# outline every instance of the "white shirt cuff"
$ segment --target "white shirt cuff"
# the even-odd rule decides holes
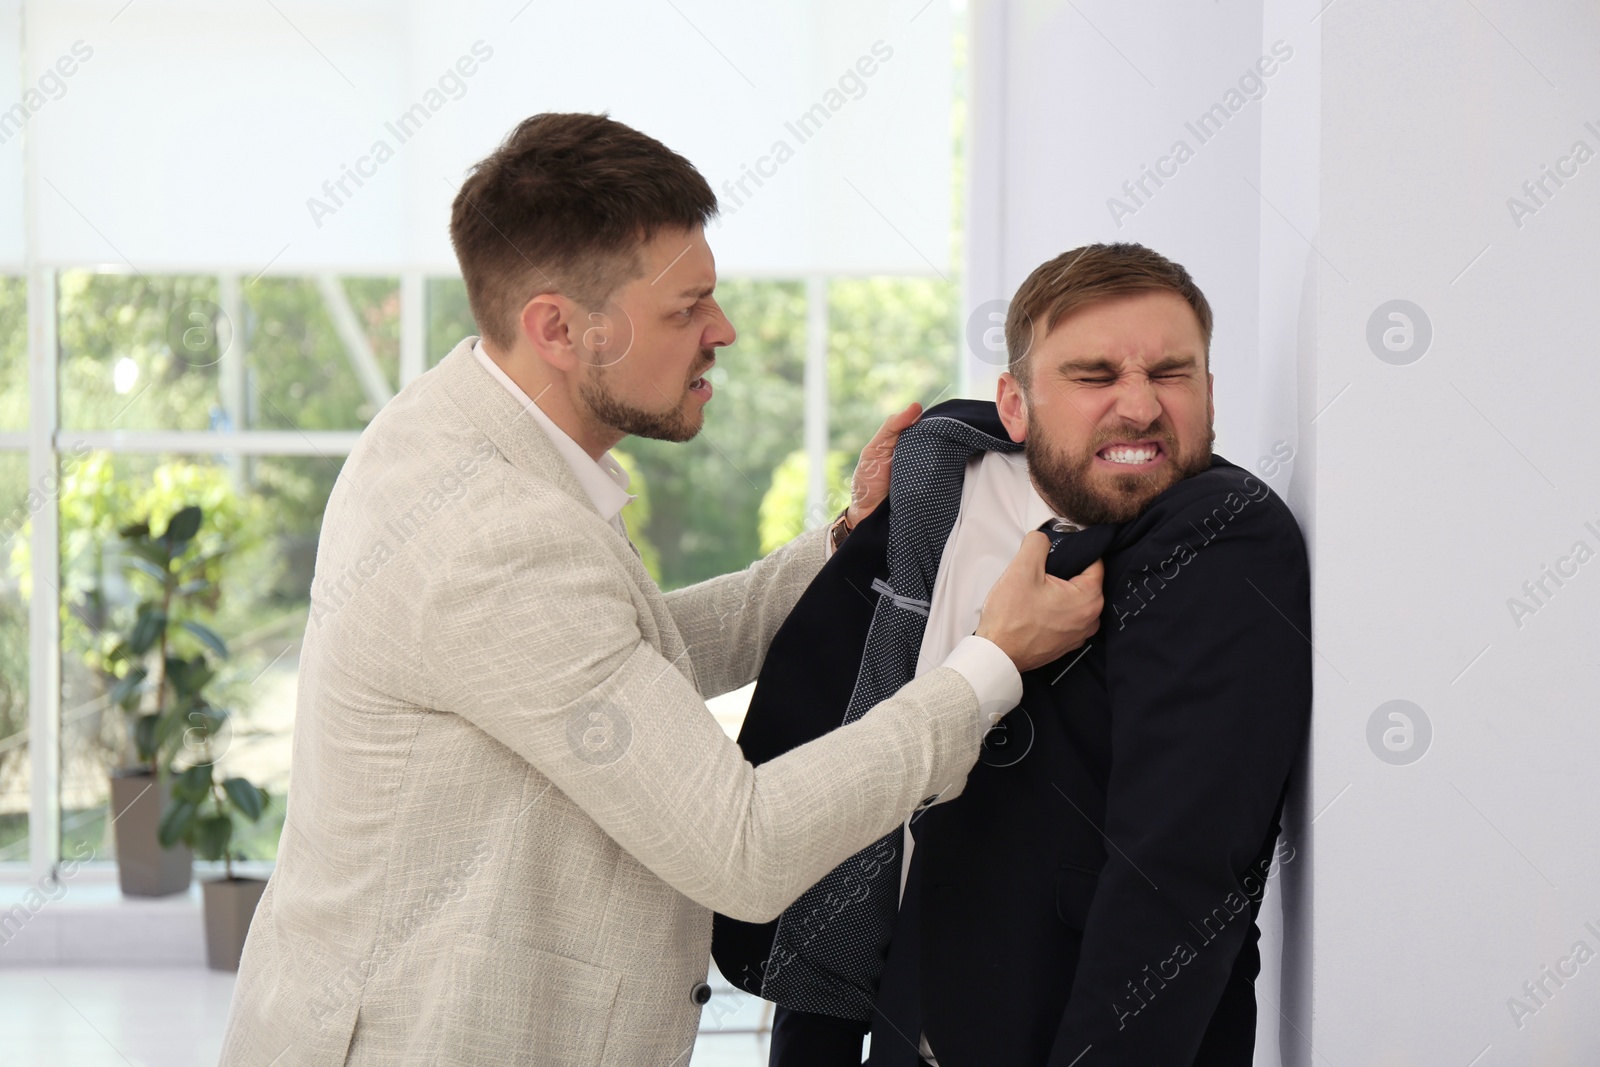
[[[995,643],[976,635],[969,635],[961,640],[941,664],[956,671],[966,679],[976,693],[985,727],[991,726],[999,717],[1019,705],[1024,692],[1020,674],[1011,659]]]

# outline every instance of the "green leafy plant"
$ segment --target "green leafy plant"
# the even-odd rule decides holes
[[[193,504],[175,512],[160,535],[153,532],[148,522],[134,523],[119,531],[131,579],[138,574],[144,589],[129,630],[112,648],[108,663],[122,671],[111,698],[130,715],[130,734],[137,761],[156,774],[167,773],[185,752],[200,757],[173,778],[169,798],[158,827],[158,842],[167,849],[183,841],[202,859],[226,862],[229,880],[236,852],[231,847],[236,817],[257,823],[267,808],[267,793],[242,777],[218,778],[215,747],[231,715],[209,699],[205,690],[217,675],[210,658],[227,659],[227,644],[213,629],[191,618],[179,618],[186,608],[203,605],[214,608],[220,592],[211,576],[224,548],[191,552],[204,520],[203,508]],[[176,632],[186,633],[198,651],[188,657],[177,653],[172,640]]]
[[[203,521],[202,508],[191,504],[175,513],[160,534],[154,534],[146,521],[126,526],[119,532],[131,584],[144,586],[129,628],[112,647],[107,662],[119,678],[109,698],[128,715],[132,756],[154,775],[167,770],[179,740],[191,726],[224,721],[227,713],[211,706],[203,691],[215,675],[206,653],[226,659],[228,647],[212,629],[191,618],[176,618],[190,604],[215,603],[217,590],[210,576],[210,566],[223,552],[189,552]],[[201,649],[192,657],[179,656],[172,641],[175,631],[185,632]]]
[[[265,812],[269,798],[266,792],[242,777],[220,778],[215,763],[207,762],[189,767],[174,779],[170,799],[158,827],[158,838],[162,846],[169,848],[181,841],[191,847],[197,856],[208,861],[224,860],[226,879],[233,880],[233,861],[245,857],[231,846],[237,817],[257,823]]]

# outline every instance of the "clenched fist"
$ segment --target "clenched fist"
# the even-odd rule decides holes
[[[976,634],[998,645],[1022,673],[1043,666],[1080,647],[1098,630],[1103,601],[1101,587],[1105,564],[1099,560],[1069,581],[1053,577],[1044,571],[1051,541],[1043,532],[1033,531],[1027,534],[1013,559],[992,588],[985,601]]]

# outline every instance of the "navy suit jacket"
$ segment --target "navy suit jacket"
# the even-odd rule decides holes
[[[1210,469],[1172,486],[1131,522],[1055,536],[1047,570],[1066,578],[1105,558],[1105,607],[1098,635],[1057,662],[1024,675],[1024,700],[989,737],[960,797],[920,813],[914,826],[917,845],[877,995],[870,1063],[878,1067],[914,1066],[917,1034],[925,1032],[942,1067],[1249,1067],[1254,1045],[1258,933],[1254,920],[1272,863],[1286,783],[1308,727],[1311,696],[1309,577],[1303,540],[1291,512],[1263,482],[1218,456]],[[832,636],[841,676],[853,676],[870,608],[856,592],[882,571],[885,547],[874,515],[843,544],[784,626]],[[780,629],[760,682],[832,700],[821,648],[792,663]],[[758,747],[799,743],[810,728],[764,715],[745,725]],[[964,401],[938,409],[1000,434],[993,405]]]

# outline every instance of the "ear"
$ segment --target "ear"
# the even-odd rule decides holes
[[[558,294],[546,292],[535,295],[522,309],[519,321],[520,331],[542,361],[552,367],[567,372],[574,370],[579,362],[579,355],[575,348],[573,328],[577,310],[570,300]]]
[[[1012,441],[1018,443],[1025,441],[1027,432],[1027,401],[1020,384],[1008,370],[1000,375],[997,386],[997,406],[1000,418]]]

